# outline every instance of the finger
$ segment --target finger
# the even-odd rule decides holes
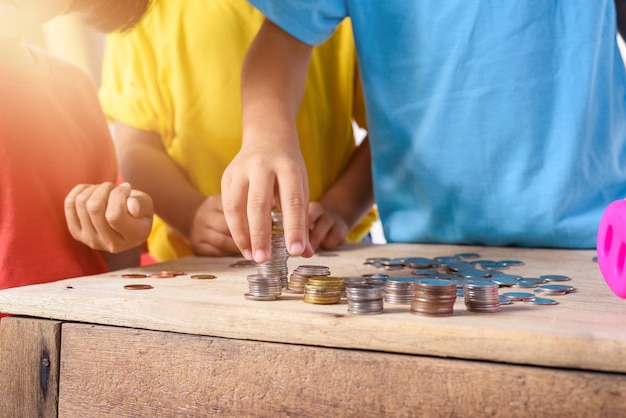
[[[345,236],[340,227],[335,224],[333,225],[323,238],[318,248],[322,248],[326,250],[330,250],[335,248],[343,242],[345,238]]]
[[[272,224],[271,213],[273,196],[271,192],[274,188],[276,179],[274,175],[264,176],[260,175],[251,180],[248,192],[248,199],[247,212],[250,236],[250,241],[253,259],[258,263],[266,262],[270,258],[271,252],[271,236]]]
[[[231,256],[239,254],[239,249],[235,244],[230,234],[224,234],[207,227],[203,234],[193,246],[194,254],[201,256],[212,256],[216,257]]]
[[[209,211],[206,215],[210,220],[208,227],[223,235],[227,236],[232,241],[231,233],[228,227],[224,213],[220,194],[207,197],[207,201],[210,202]]]
[[[305,185],[302,181],[293,181],[293,177],[287,176],[283,176],[284,181],[279,186],[280,205],[283,217],[283,224],[285,235],[286,248],[291,256],[299,256],[306,252],[307,245],[311,248],[308,235],[308,210],[308,191]]]
[[[247,259],[252,259],[252,255],[247,214],[247,200],[249,184],[246,180],[237,181],[231,176],[227,170],[224,174],[222,180],[222,205],[227,225],[231,235],[237,247],[243,256]]]
[[[328,216],[321,216],[317,221],[314,226],[314,228],[310,231],[309,236],[310,241],[313,248],[315,250],[319,249],[321,243],[325,240],[327,235],[331,230],[334,224],[332,219]]]
[[[117,231],[114,224],[111,220],[117,221],[125,216],[126,210],[125,201],[129,192],[128,188],[123,186],[117,188],[113,183],[107,182],[96,186],[87,202],[87,209],[93,226],[96,232],[102,241],[109,243],[116,240],[122,239],[122,237]]]
[[[79,216],[77,212],[76,201],[77,196],[84,190],[90,186],[86,184],[79,184],[74,187],[68,194],[65,199],[64,204],[64,208],[66,219],[66,223],[71,234],[73,238],[80,240],[80,237],[82,229],[81,221]]]
[[[97,233],[92,221],[88,208],[88,204],[92,194],[98,186],[92,185],[88,185],[88,187],[84,188],[81,192],[77,194],[75,201],[77,215],[79,219],[81,227],[81,234],[84,240],[92,243],[97,237]]]
[[[130,196],[127,200],[127,209],[130,214],[135,218],[152,217],[154,213],[153,205],[153,201],[151,197],[147,194],[133,189]]]

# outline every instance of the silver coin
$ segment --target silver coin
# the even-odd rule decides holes
[[[567,276],[563,275],[543,275],[539,277],[550,282],[557,281],[567,281],[571,280],[571,278]]]
[[[556,300],[544,298],[534,298],[525,302],[536,305],[557,305],[558,303]]]
[[[501,295],[505,298],[505,299],[517,301],[526,301],[535,298],[535,295],[531,293],[523,292],[506,292]]]

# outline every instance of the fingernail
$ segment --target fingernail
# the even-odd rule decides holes
[[[253,259],[251,251],[248,249],[247,249],[243,251],[243,255],[245,259],[250,260],[252,260]]]
[[[304,250],[304,248],[302,244],[298,242],[292,244],[289,251],[291,255],[301,255]]]
[[[255,261],[259,262],[263,262],[266,261],[266,252],[263,250],[256,250],[255,253],[255,258],[254,256]]]

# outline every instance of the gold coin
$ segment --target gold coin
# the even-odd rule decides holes
[[[132,284],[130,285],[126,285],[125,284],[124,289],[129,290],[145,290],[154,288],[150,285],[146,284]]]
[[[210,279],[214,279],[218,277],[212,274],[195,274],[190,276],[193,279],[203,280]]]

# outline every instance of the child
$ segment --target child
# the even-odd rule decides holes
[[[609,202],[626,197],[626,75],[616,42],[616,0],[532,0],[420,1],[414,2],[363,0],[279,1],[251,0],[268,18],[247,55],[242,81],[244,134],[242,149],[223,176],[223,207],[230,230],[240,251],[262,262],[268,258],[270,229],[267,214],[274,198],[273,190],[279,185],[287,245],[292,255],[301,255],[307,246],[305,195],[301,190],[306,181],[295,136],[289,130],[302,88],[301,81],[312,46],[323,41],[345,17],[351,17],[365,94],[374,178],[374,190],[386,238],[390,242],[413,242],[577,248],[594,248],[598,221]],[[623,17],[624,1],[617,1],[617,12]],[[250,170],[252,162],[265,168],[263,172]]]
[[[0,1],[0,183],[0,289],[104,272],[109,268],[100,253],[75,240],[72,235],[102,250],[119,252],[139,245],[151,226],[151,200],[144,193],[131,190],[129,185],[112,186],[117,176],[115,153],[106,122],[97,99],[95,88],[87,76],[74,67],[33,46],[26,45],[21,38],[23,33],[66,11],[83,11],[94,26],[106,30],[127,29],[138,21],[148,6],[149,0],[76,0]],[[111,266],[121,267],[114,255],[110,255]],[[110,222],[109,229],[103,228],[103,222]],[[93,233],[101,233],[101,237],[93,237]],[[64,209],[68,212],[67,224]]]
[[[230,235],[221,209],[220,184],[222,172],[241,147],[240,69],[247,49],[263,21],[263,16],[244,0],[197,0],[192,2],[156,0],[142,22],[130,32],[109,35],[105,55],[100,100],[107,115],[115,121],[115,134],[121,173],[124,178],[153,197],[157,215],[149,242],[150,254],[162,261],[187,255],[222,256],[239,254]],[[354,49],[349,22],[344,22],[329,40],[314,51],[303,107],[297,117],[297,125],[307,170],[311,197],[312,248],[332,248],[345,240],[360,242],[375,219],[375,212],[370,212],[374,198],[353,187],[341,185],[353,182],[350,174],[355,166],[369,167],[369,150],[366,142],[356,151],[351,121],[354,117],[363,127],[364,122],[363,107],[359,92]],[[358,204],[346,197],[350,194],[367,197]]]

